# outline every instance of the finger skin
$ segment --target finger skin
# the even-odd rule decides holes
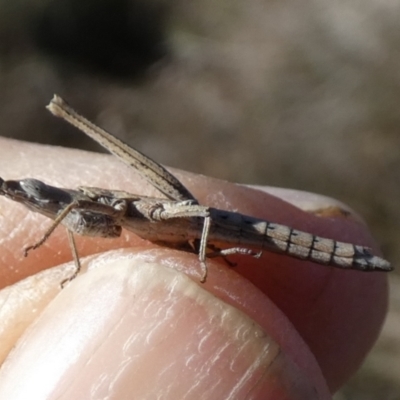
[[[264,252],[260,260],[237,258],[238,267],[234,271],[246,278],[270,298],[292,322],[315,356],[331,389],[339,388],[358,367],[378,336],[386,312],[387,302],[387,277],[381,273],[368,274],[323,267]],[[34,177],[59,186],[69,186],[88,185],[120,189],[147,195],[159,195],[146,185],[130,170],[113,158],[76,151],[32,145],[8,140],[2,146],[1,169],[4,179]],[[178,178],[196,195],[202,204],[235,211],[285,224],[323,236],[365,245],[373,246],[373,242],[365,226],[351,219],[314,217],[275,197],[235,185],[203,177],[179,174]],[[58,264],[71,258],[64,232],[59,229],[45,245],[25,260],[21,256],[21,244],[27,245],[37,240],[39,225],[46,220],[5,199],[0,199],[4,236],[2,242],[5,250],[2,257],[1,280],[5,286],[39,270]],[[79,251],[82,256],[113,248],[139,245],[144,242],[125,232],[119,240],[79,239]],[[187,271],[193,274],[193,279],[199,279],[194,264],[190,264]],[[222,262],[220,268],[228,268]]]
[[[55,297],[24,334],[0,371],[0,398],[22,399],[26,398],[55,399],[83,398],[87,399],[103,397],[114,399],[149,398],[166,398],[211,399],[215,398],[290,399],[326,399],[330,397],[316,364],[306,347],[289,322],[265,296],[244,279],[238,285],[236,273],[215,265],[205,286],[200,284],[173,268],[194,262],[194,256],[188,255],[187,260],[179,260],[179,252],[162,249],[140,249],[135,255],[130,249],[93,257],[89,262],[84,262],[91,272],[82,275]],[[261,309],[256,323],[245,311]],[[227,283],[236,288],[228,294],[223,286]],[[60,276],[54,273],[53,286],[58,285]],[[39,275],[50,275],[52,271],[48,270]],[[252,296],[243,296],[248,291]]]

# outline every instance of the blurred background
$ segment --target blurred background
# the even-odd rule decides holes
[[[337,198],[348,204],[365,218],[386,256],[399,269],[390,275],[391,294],[389,315],[380,339],[356,376],[335,396],[335,400],[400,399],[400,201],[400,0],[279,0],[190,0],[0,0],[0,135],[29,141],[101,151],[90,139],[51,116],[44,108],[54,93],[60,94],[85,115],[158,161],[170,166],[242,183],[278,186],[316,192]]]

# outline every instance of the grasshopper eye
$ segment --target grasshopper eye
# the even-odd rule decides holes
[[[71,197],[65,190],[45,184],[44,182],[31,178],[20,180],[20,187],[25,193],[29,197],[39,201],[52,202],[60,203],[63,202],[67,204],[72,201]]]
[[[45,198],[48,194],[49,191],[49,187],[44,183],[38,180],[29,178],[30,179],[25,179],[20,181],[20,185],[21,187],[26,193],[27,194],[36,198]]]
[[[48,192],[46,184],[36,179],[24,179],[20,181],[21,188],[28,194],[35,197],[43,197]]]

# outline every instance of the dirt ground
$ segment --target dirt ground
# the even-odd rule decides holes
[[[96,1],[86,0],[85,7],[73,0],[30,2],[0,1],[0,135],[23,140],[95,150],[100,150],[90,140],[51,117],[43,108],[55,92],[61,94],[87,116],[160,162],[172,166],[241,183],[278,186],[314,192],[337,198],[351,206],[366,220],[387,258],[397,267],[400,263],[400,74],[400,1],[307,0],[300,2],[289,0],[208,1],[126,0],[103,2],[100,8]],[[355,377],[335,396],[336,400],[400,399],[400,269],[390,275],[390,311],[380,339]]]

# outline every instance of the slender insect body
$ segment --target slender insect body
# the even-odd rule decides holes
[[[137,169],[152,185],[160,190],[168,199],[154,198],[132,194],[122,191],[88,187],[82,187],[76,190],[53,187],[35,179],[25,179],[18,181],[5,181],[0,178],[0,194],[20,203],[35,211],[53,219],[54,223],[36,244],[27,248],[26,252],[42,245],[60,223],[67,227],[73,248],[73,253],[77,268],[71,279],[79,272],[80,265],[71,233],[89,236],[118,237],[123,227],[150,241],[184,249],[192,248],[198,252],[203,271],[202,282],[207,276],[206,255],[212,256],[234,254],[257,255],[249,247],[280,253],[299,259],[342,268],[366,271],[388,271],[393,270],[389,262],[372,254],[370,249],[365,247],[324,238],[283,225],[232,212],[217,209],[200,205],[190,192],[170,173],[160,165],[93,124],[78,114],[56,95],[48,107],[52,113],[65,119],[82,130],[105,147],[122,160]],[[234,246],[217,250],[213,245]]]
[[[126,212],[121,218],[121,225],[125,228],[148,240],[166,243],[176,247],[180,244],[202,239],[205,216],[210,216],[210,228],[207,238],[209,243],[223,243],[238,246],[251,247],[283,254],[301,259],[342,268],[370,271],[377,269],[384,270],[391,267],[387,261],[373,255],[368,248],[324,238],[294,229],[287,226],[243,215],[239,213],[226,211],[194,204],[190,201],[174,201],[145,197],[131,196],[126,199]],[[111,204],[113,200],[109,193],[102,192],[98,189],[97,197],[91,199]],[[119,201],[123,199],[122,192]]]
[[[317,236],[282,225],[236,213],[209,208],[211,220],[211,226],[209,236],[210,242],[230,243],[239,246],[247,246],[284,254],[300,259],[307,260],[321,264],[350,269],[358,269],[367,271],[378,270],[387,270],[391,265],[385,260],[372,254],[369,248],[341,242]]]

